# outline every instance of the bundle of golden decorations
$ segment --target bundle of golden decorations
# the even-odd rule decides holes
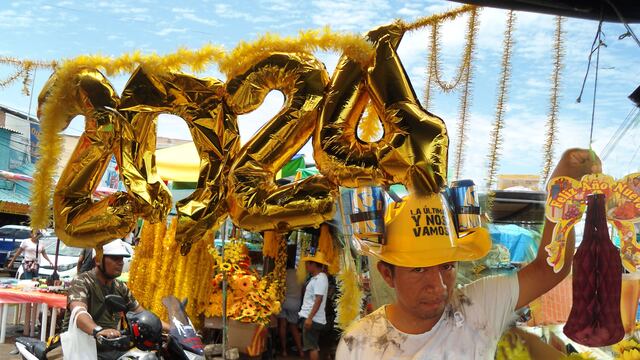
[[[209,231],[205,236],[207,241],[199,241],[187,256],[181,256],[175,237],[177,222],[175,217],[167,230],[165,223],[150,224],[145,222],[142,228],[141,239],[132,262],[129,281],[129,285],[134,295],[141,305],[167,321],[167,312],[162,302],[163,297],[173,295],[180,300],[188,299],[186,311],[196,326],[199,324],[199,316],[204,312],[212,289],[211,279],[213,278],[214,261],[207,251],[207,244],[213,243],[213,232]]]

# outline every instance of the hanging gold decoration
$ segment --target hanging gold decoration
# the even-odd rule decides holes
[[[177,227],[177,220],[174,216],[168,230],[163,222],[154,224],[145,222],[142,228],[141,239],[136,249],[136,253],[131,265],[129,285],[134,295],[143,307],[153,312],[166,322],[168,314],[162,300],[165,296],[173,295],[180,300],[188,299],[186,312],[195,325],[199,326],[199,316],[204,312],[211,290],[211,281],[213,277],[213,259],[208,253],[207,248],[213,241],[213,232],[209,231],[205,235],[206,241],[199,241],[194,244],[193,250],[186,256],[181,256],[179,247],[175,239]]]
[[[437,26],[431,26],[431,37],[429,42],[431,51],[429,53],[427,59],[426,81],[424,94],[423,97],[423,102],[424,106],[427,111],[430,109],[432,101],[433,81],[435,62],[434,64],[433,48],[436,47],[432,44],[437,40]]]
[[[562,27],[564,19],[560,16],[556,16],[556,27],[554,37],[554,57],[553,70],[551,78],[552,81],[549,110],[546,126],[546,140],[543,148],[544,154],[544,160],[541,181],[543,187],[550,173],[553,164],[555,137],[557,130],[558,104],[560,85],[561,73],[563,66],[564,49],[563,42],[563,37],[564,33]]]
[[[39,69],[47,69],[52,70],[57,66],[57,62],[54,61],[50,62],[31,60],[22,60],[11,57],[0,57],[0,65],[8,65],[16,68],[16,71],[5,78],[0,80],[0,89],[7,87],[22,78],[23,87],[22,91],[26,96],[30,96],[30,87],[32,79],[32,71]]]
[[[512,33],[513,33],[516,16],[514,11],[509,11],[504,35],[501,73],[499,83],[498,94],[494,124],[490,137],[490,148],[488,158],[489,160],[488,173],[486,181],[486,189],[490,191],[494,183],[498,167],[498,163],[500,154],[500,148],[502,141],[502,135],[501,131],[504,126],[504,107],[507,100],[508,85],[511,73],[511,60],[513,41]]]
[[[479,24],[478,19],[478,9],[473,7],[466,10],[470,13],[467,25],[466,39],[466,43],[458,70],[452,81],[448,82],[442,80],[440,66],[441,41],[440,37],[439,28],[442,20],[449,20],[454,18],[445,18],[432,24],[431,29],[427,73],[427,78],[423,100],[426,109],[430,108],[433,95],[433,89],[436,84],[442,92],[450,92],[461,87],[459,111],[459,119],[457,124],[458,132],[458,141],[456,147],[454,165],[455,179],[459,178],[463,164],[468,112],[471,104],[472,72],[472,61],[475,48]]]
[[[411,31],[419,29],[439,23],[445,20],[455,20],[459,16],[463,14],[467,13],[473,10],[477,9],[477,7],[473,5],[464,5],[457,8],[447,12],[441,13],[419,18],[414,21],[410,23],[406,23],[402,21],[398,21],[398,23],[401,27],[404,32]]]
[[[442,91],[449,92],[457,88],[463,79],[467,70],[471,63],[472,55],[474,48],[477,30],[477,9],[473,8],[469,10],[470,14],[467,28],[466,43],[461,60],[457,72],[452,81],[449,82],[442,80],[440,65],[440,42],[441,42],[439,30],[440,22],[433,23],[432,28],[429,61],[433,81],[437,84]]]
[[[348,245],[343,248],[343,253],[341,257],[341,268],[336,278],[339,288],[339,294],[336,303],[336,324],[339,329],[346,330],[350,324],[358,319],[361,313],[364,294],[359,282],[358,275],[355,268],[354,260],[351,255],[351,250]]]
[[[465,51],[465,61],[467,62],[463,78],[463,87],[460,96],[459,115],[459,119],[457,124],[458,136],[455,154],[455,179],[459,179],[463,167],[464,159],[464,150],[466,143],[466,132],[468,121],[468,115],[471,102],[472,76],[473,69],[472,60],[476,42],[479,23],[478,22],[478,11],[475,9],[471,11],[468,26],[468,30],[466,35],[467,39],[467,47]]]

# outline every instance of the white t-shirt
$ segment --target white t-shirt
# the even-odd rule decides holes
[[[24,261],[32,261],[36,260],[36,250],[37,244],[36,244],[30,239],[26,239],[21,242],[20,248],[23,250]],[[39,252],[42,253],[44,249],[43,248],[43,244],[39,244],[38,249]]]
[[[441,318],[431,330],[422,334],[407,334],[398,330],[387,320],[384,306],[352,325],[343,336],[339,344],[336,355],[336,360],[388,360],[465,359],[494,359],[498,340],[506,329],[515,321],[516,317],[514,310],[519,296],[519,288],[517,275],[483,278],[456,291],[451,302],[447,307]]]
[[[301,318],[307,318],[310,314],[314,304],[316,295],[321,295],[323,296],[321,305],[312,320],[314,322],[322,324],[326,324],[325,306],[326,304],[328,288],[328,278],[324,272],[320,272],[315,276],[310,279],[306,287],[301,308],[298,314]]]

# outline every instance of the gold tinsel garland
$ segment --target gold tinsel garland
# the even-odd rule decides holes
[[[435,22],[432,26],[429,60],[430,75],[433,80],[439,86],[442,91],[447,92],[453,91],[459,85],[471,63],[472,54],[474,49],[475,40],[477,31],[477,9],[474,8],[469,10],[470,14],[467,27],[466,42],[458,70],[456,74],[451,82],[447,82],[441,79],[440,58],[440,37],[439,30],[440,22]]]
[[[466,43],[457,73],[451,82],[446,82],[441,79],[440,61],[439,59],[441,51],[439,29],[441,21],[454,19],[455,17],[441,19],[432,23],[431,30],[428,60],[427,77],[423,101],[425,108],[429,110],[431,103],[434,84],[437,84],[440,90],[444,92],[449,92],[455,90],[462,84],[460,97],[459,118],[457,125],[458,131],[458,140],[455,153],[454,170],[455,178],[459,177],[463,164],[468,112],[471,102],[472,68],[472,61],[475,48],[478,30],[478,9],[471,7],[466,10],[469,14],[466,36]]]
[[[502,142],[502,136],[501,131],[504,126],[504,108],[507,98],[508,86],[510,78],[511,58],[513,42],[512,33],[513,33],[516,16],[514,11],[509,11],[507,21],[506,28],[504,34],[501,73],[499,83],[498,96],[496,106],[496,111],[494,125],[490,137],[490,148],[488,158],[489,162],[487,179],[486,180],[486,189],[490,191],[494,183],[498,167],[498,163],[500,152],[500,146]]]
[[[466,36],[467,38],[467,48],[465,51],[465,55],[467,63],[463,78],[463,88],[460,95],[459,119],[457,124],[458,136],[455,157],[455,179],[459,179],[462,169],[464,161],[464,146],[466,143],[466,134],[468,114],[471,103],[472,75],[473,68],[472,59],[476,44],[478,25],[478,14],[475,8],[470,15],[468,29]]]
[[[213,276],[213,260],[207,252],[207,244],[213,242],[213,232],[206,232],[207,241],[200,241],[194,244],[194,249],[186,256],[181,256],[175,238],[177,222],[174,217],[168,230],[164,223],[153,224],[147,223],[143,225],[140,242],[136,249],[136,255],[132,261],[129,282],[129,286],[141,305],[166,320],[168,315],[161,299],[172,294],[180,300],[188,299],[186,311],[194,324],[199,325],[199,316],[203,313],[211,291],[211,280]]]
[[[16,71],[4,79],[0,79],[0,88],[5,88],[22,77],[23,87],[22,91],[26,96],[30,96],[30,90],[29,88],[32,81],[32,72],[39,68],[44,69],[54,69],[56,65],[56,61],[48,62],[29,60],[22,60],[12,57],[0,57],[0,65],[8,65],[16,68]]]
[[[553,70],[551,78],[552,82],[550,98],[550,104],[546,127],[546,140],[543,148],[544,154],[544,160],[541,180],[541,184],[544,185],[550,173],[553,163],[555,136],[557,129],[558,103],[561,73],[563,66],[562,62],[564,54],[563,43],[563,18],[557,15],[556,20],[556,27],[554,37],[554,57]]]

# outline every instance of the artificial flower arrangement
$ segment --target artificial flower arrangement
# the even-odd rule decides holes
[[[267,324],[270,320],[272,315],[278,314],[281,309],[281,302],[284,284],[282,277],[269,276],[278,272],[279,262],[276,262],[276,270],[272,273],[262,277],[254,270],[250,268],[250,261],[247,248],[241,240],[235,239],[224,245],[224,259],[214,247],[209,247],[209,252],[214,259],[215,263],[214,267],[213,290],[209,298],[209,303],[204,315],[211,317],[222,317],[223,282],[226,277],[227,285],[227,316],[238,321]]]
[[[616,344],[611,347],[617,359],[628,360],[640,360],[640,344],[633,338],[623,340]]]

